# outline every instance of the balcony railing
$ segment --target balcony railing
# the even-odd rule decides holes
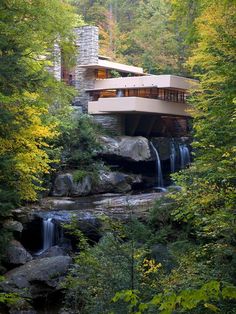
[[[91,91],[90,93],[91,99],[92,101],[96,101],[100,98],[126,97],[138,97],[145,98],[162,100],[172,102],[182,103],[186,103],[187,96],[189,96],[184,92],[182,91],[167,89],[149,88],[145,88],[143,89],[125,89],[111,90],[95,91]]]

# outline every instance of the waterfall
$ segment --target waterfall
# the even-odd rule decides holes
[[[46,218],[48,219],[43,219],[43,248],[42,250],[43,252],[54,245],[55,226],[56,225],[52,222],[52,218]]]
[[[183,169],[188,165],[190,164],[190,153],[188,148],[186,144],[179,144],[180,160],[180,165],[181,169]]]
[[[158,151],[157,150],[154,146],[152,142],[150,142],[150,144],[154,151],[156,156],[156,170],[157,182],[157,186],[159,187],[163,187],[163,177],[162,172],[161,163]]]
[[[171,173],[174,173],[176,169],[176,151],[174,142],[172,142],[171,145],[170,161],[170,165]]]

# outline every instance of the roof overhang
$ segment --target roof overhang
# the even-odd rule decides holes
[[[79,65],[79,67],[83,68],[102,69],[107,69],[116,70],[121,72],[130,73],[141,75],[145,75],[143,71],[143,68],[139,67],[132,66],[124,64],[114,62],[107,60],[103,60],[99,59],[98,62],[98,63],[83,65]]]
[[[113,89],[124,89],[147,88],[153,88],[151,87],[165,88],[181,90],[186,91],[184,90],[189,90],[197,88],[198,82],[199,81],[183,77],[171,75],[150,75],[148,76],[140,76],[126,77],[106,79],[95,80],[95,85],[93,89],[90,89],[95,91]]]

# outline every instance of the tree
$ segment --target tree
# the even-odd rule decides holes
[[[3,0],[0,4],[1,29],[0,38],[0,136],[0,189],[1,225],[4,217],[9,215],[10,210],[22,201],[31,201],[37,199],[37,191],[41,189],[42,174],[49,172],[51,161],[47,152],[50,140],[58,134],[60,124],[56,118],[48,117],[49,110],[54,101],[57,100],[57,107],[67,109],[72,93],[64,86],[64,100],[62,100],[59,86],[62,86],[48,73],[48,67],[53,63],[52,54],[55,44],[59,39],[69,45],[73,44],[73,38],[72,27],[81,22],[76,16],[71,6],[65,1],[54,0],[48,1]],[[5,230],[1,227],[1,240],[6,238]]]
[[[198,46],[193,51],[193,55],[189,61],[189,65],[198,72],[200,83],[199,88],[192,100],[194,108],[193,110],[195,138],[193,144],[195,151],[195,160],[192,167],[182,175],[178,176],[179,181],[185,187],[179,213],[175,215],[180,219],[185,218],[195,226],[202,236],[213,239],[224,237],[229,244],[233,231],[233,205],[234,201],[233,192],[235,181],[235,126],[235,100],[236,96],[234,86],[236,72],[235,59],[235,27],[236,21],[235,17],[236,7],[235,3],[231,1],[215,1],[207,4],[201,15],[196,21],[199,34]]]
[[[169,220],[169,227],[174,229],[176,242],[171,244],[178,266],[159,281],[165,292],[157,294],[147,303],[140,301],[137,291],[125,291],[117,294],[114,300],[127,300],[130,306],[131,312],[146,313],[158,310],[162,313],[206,313],[218,311],[225,313],[235,313],[235,270],[236,262],[235,245],[236,241],[235,224],[235,184],[236,180],[235,165],[235,100],[236,96],[235,89],[236,72],[235,43],[236,5],[235,1],[223,1],[215,0],[210,2],[203,0],[200,15],[194,20],[195,26],[196,45],[194,44],[191,56],[188,63],[192,70],[200,79],[199,89],[192,95],[191,103],[193,107],[192,111],[194,118],[194,148],[195,160],[189,169],[183,171],[175,176],[176,183],[182,187],[182,191],[172,196],[176,203],[171,205]],[[178,10],[185,9],[186,1],[175,1],[178,6]],[[159,214],[163,217],[166,213],[166,202],[159,209]],[[186,238],[181,237],[183,230]],[[173,238],[173,229],[170,234]]]
[[[169,73],[182,74],[186,73],[184,66],[186,45],[183,44],[184,38],[179,29],[178,23],[179,23],[178,19],[173,18],[173,8],[172,1],[154,0],[149,0],[145,2],[140,1],[136,11],[134,25],[130,32],[129,37],[133,44],[129,46],[131,51],[127,52],[131,55],[134,62],[144,67],[148,72],[155,73]]]
[[[197,71],[200,82],[198,90],[192,97],[194,122],[194,139],[193,146],[195,150],[195,160],[189,169],[176,176],[177,183],[183,187],[182,192],[175,195],[177,206],[172,212],[172,219],[180,223],[188,224],[188,237],[194,238],[197,245],[191,254],[192,258],[191,265],[195,264],[195,278],[192,282],[220,279],[235,284],[235,263],[236,259],[235,250],[236,235],[235,230],[235,184],[236,180],[235,165],[235,100],[236,96],[234,86],[236,75],[235,45],[236,5],[234,1],[214,1],[205,3],[202,13],[196,20],[196,24],[198,35],[198,43],[189,62],[193,70]]]

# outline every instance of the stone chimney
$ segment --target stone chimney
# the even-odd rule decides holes
[[[50,60],[52,63],[52,65],[48,66],[46,68],[48,72],[52,74],[56,80],[61,81],[61,51],[60,47],[58,43],[55,43],[52,49],[52,52],[50,56]]]
[[[74,105],[81,107],[83,112],[87,114],[89,97],[87,92],[86,94],[86,89],[90,89],[94,88],[95,80],[95,73],[94,69],[81,67],[81,66],[86,65],[92,64],[93,65],[98,64],[98,53],[99,49],[98,38],[98,27],[92,26],[84,26],[75,29],[76,41],[77,52],[75,72],[75,87],[78,89],[79,93],[75,100]]]
[[[78,49],[77,64],[80,65],[97,64],[98,62],[98,52],[99,48],[98,39],[98,27],[92,26],[84,26],[75,29],[76,39],[76,45]]]

